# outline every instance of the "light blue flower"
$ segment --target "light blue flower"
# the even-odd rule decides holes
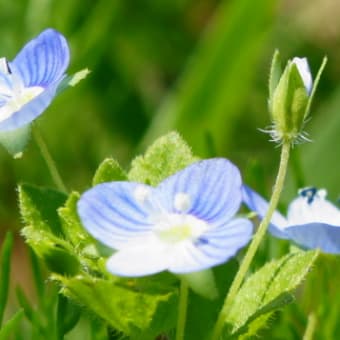
[[[292,201],[288,207],[287,218],[275,211],[269,227],[269,232],[276,237],[290,240],[303,248],[310,249],[320,248],[324,253],[331,253],[336,254],[340,253],[340,210],[326,199],[326,191],[311,187],[299,190],[299,196]],[[262,218],[265,214],[269,204],[259,195],[248,187],[245,186],[243,190],[244,202]]]
[[[250,241],[253,226],[248,219],[234,217],[242,202],[241,179],[238,169],[226,159],[212,159],[195,163],[164,180],[156,187],[134,182],[114,182],[100,184],[85,192],[78,202],[78,212],[84,226],[93,237],[116,251],[107,261],[107,268],[111,273],[122,276],[143,276],[166,270],[174,273],[181,274],[199,271],[225,262]]]
[[[47,29],[35,38],[27,43],[14,59],[11,63],[4,58],[0,58],[0,132],[12,131],[20,128],[30,123],[41,114],[48,107],[55,95],[58,87],[65,76],[65,71],[69,63],[69,47],[64,37],[59,33],[52,29]]]

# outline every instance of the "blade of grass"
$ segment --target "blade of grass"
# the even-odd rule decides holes
[[[9,286],[10,276],[10,266],[11,254],[13,246],[13,235],[11,232],[7,232],[5,239],[2,246],[0,264],[1,277],[0,278],[0,327],[1,327],[3,319],[5,309],[8,297]]]

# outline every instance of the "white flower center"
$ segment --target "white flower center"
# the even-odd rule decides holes
[[[288,209],[287,219],[288,221],[288,225],[299,225],[311,223],[324,223],[337,226],[340,226],[340,210],[326,199],[327,191],[323,189],[319,190],[312,188],[306,188],[299,191],[300,196],[294,200],[293,200]]]
[[[187,240],[197,240],[209,227],[207,223],[191,215],[179,214],[168,214],[164,215],[160,215],[159,220],[155,223],[154,231],[160,240],[166,243],[176,243]]]
[[[18,111],[26,104],[41,93],[43,92],[44,88],[36,86],[25,88],[21,80],[16,74],[12,74],[10,69],[5,58],[0,58],[0,122],[10,117],[14,113]]]

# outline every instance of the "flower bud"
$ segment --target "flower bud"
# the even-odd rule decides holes
[[[289,60],[283,72],[282,73],[281,68],[278,51],[276,51],[273,58],[269,83],[269,109],[274,127],[269,131],[272,137],[273,141],[295,143],[301,139],[306,139],[303,134],[302,130],[309,112],[311,101],[315,91],[316,86],[322,71],[325,65],[326,58],[320,68],[314,86],[307,59],[295,57],[293,60]]]

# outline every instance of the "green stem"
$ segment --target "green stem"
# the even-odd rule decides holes
[[[268,209],[246,253],[238,271],[234,279],[227,295],[223,306],[221,310],[212,334],[212,340],[217,340],[220,336],[226,319],[234,301],[237,293],[247,273],[251,263],[260,244],[267,230],[273,214],[278,204],[281,192],[283,188],[287,169],[290,151],[290,143],[286,142],[282,144],[280,163],[279,168]]]
[[[38,146],[42,156],[44,159],[49,170],[51,176],[57,188],[61,191],[65,193],[67,193],[67,191],[63,181],[61,177],[54,161],[41,134],[38,129],[37,126],[34,126],[33,131],[33,136]]]
[[[311,340],[314,338],[314,334],[316,327],[316,317],[314,313],[311,313],[310,315],[309,313],[307,325],[303,338],[303,340]]]
[[[184,338],[186,319],[187,310],[188,296],[188,284],[185,279],[181,279],[180,292],[179,301],[178,312],[178,316],[176,334],[176,340],[183,340]]]

